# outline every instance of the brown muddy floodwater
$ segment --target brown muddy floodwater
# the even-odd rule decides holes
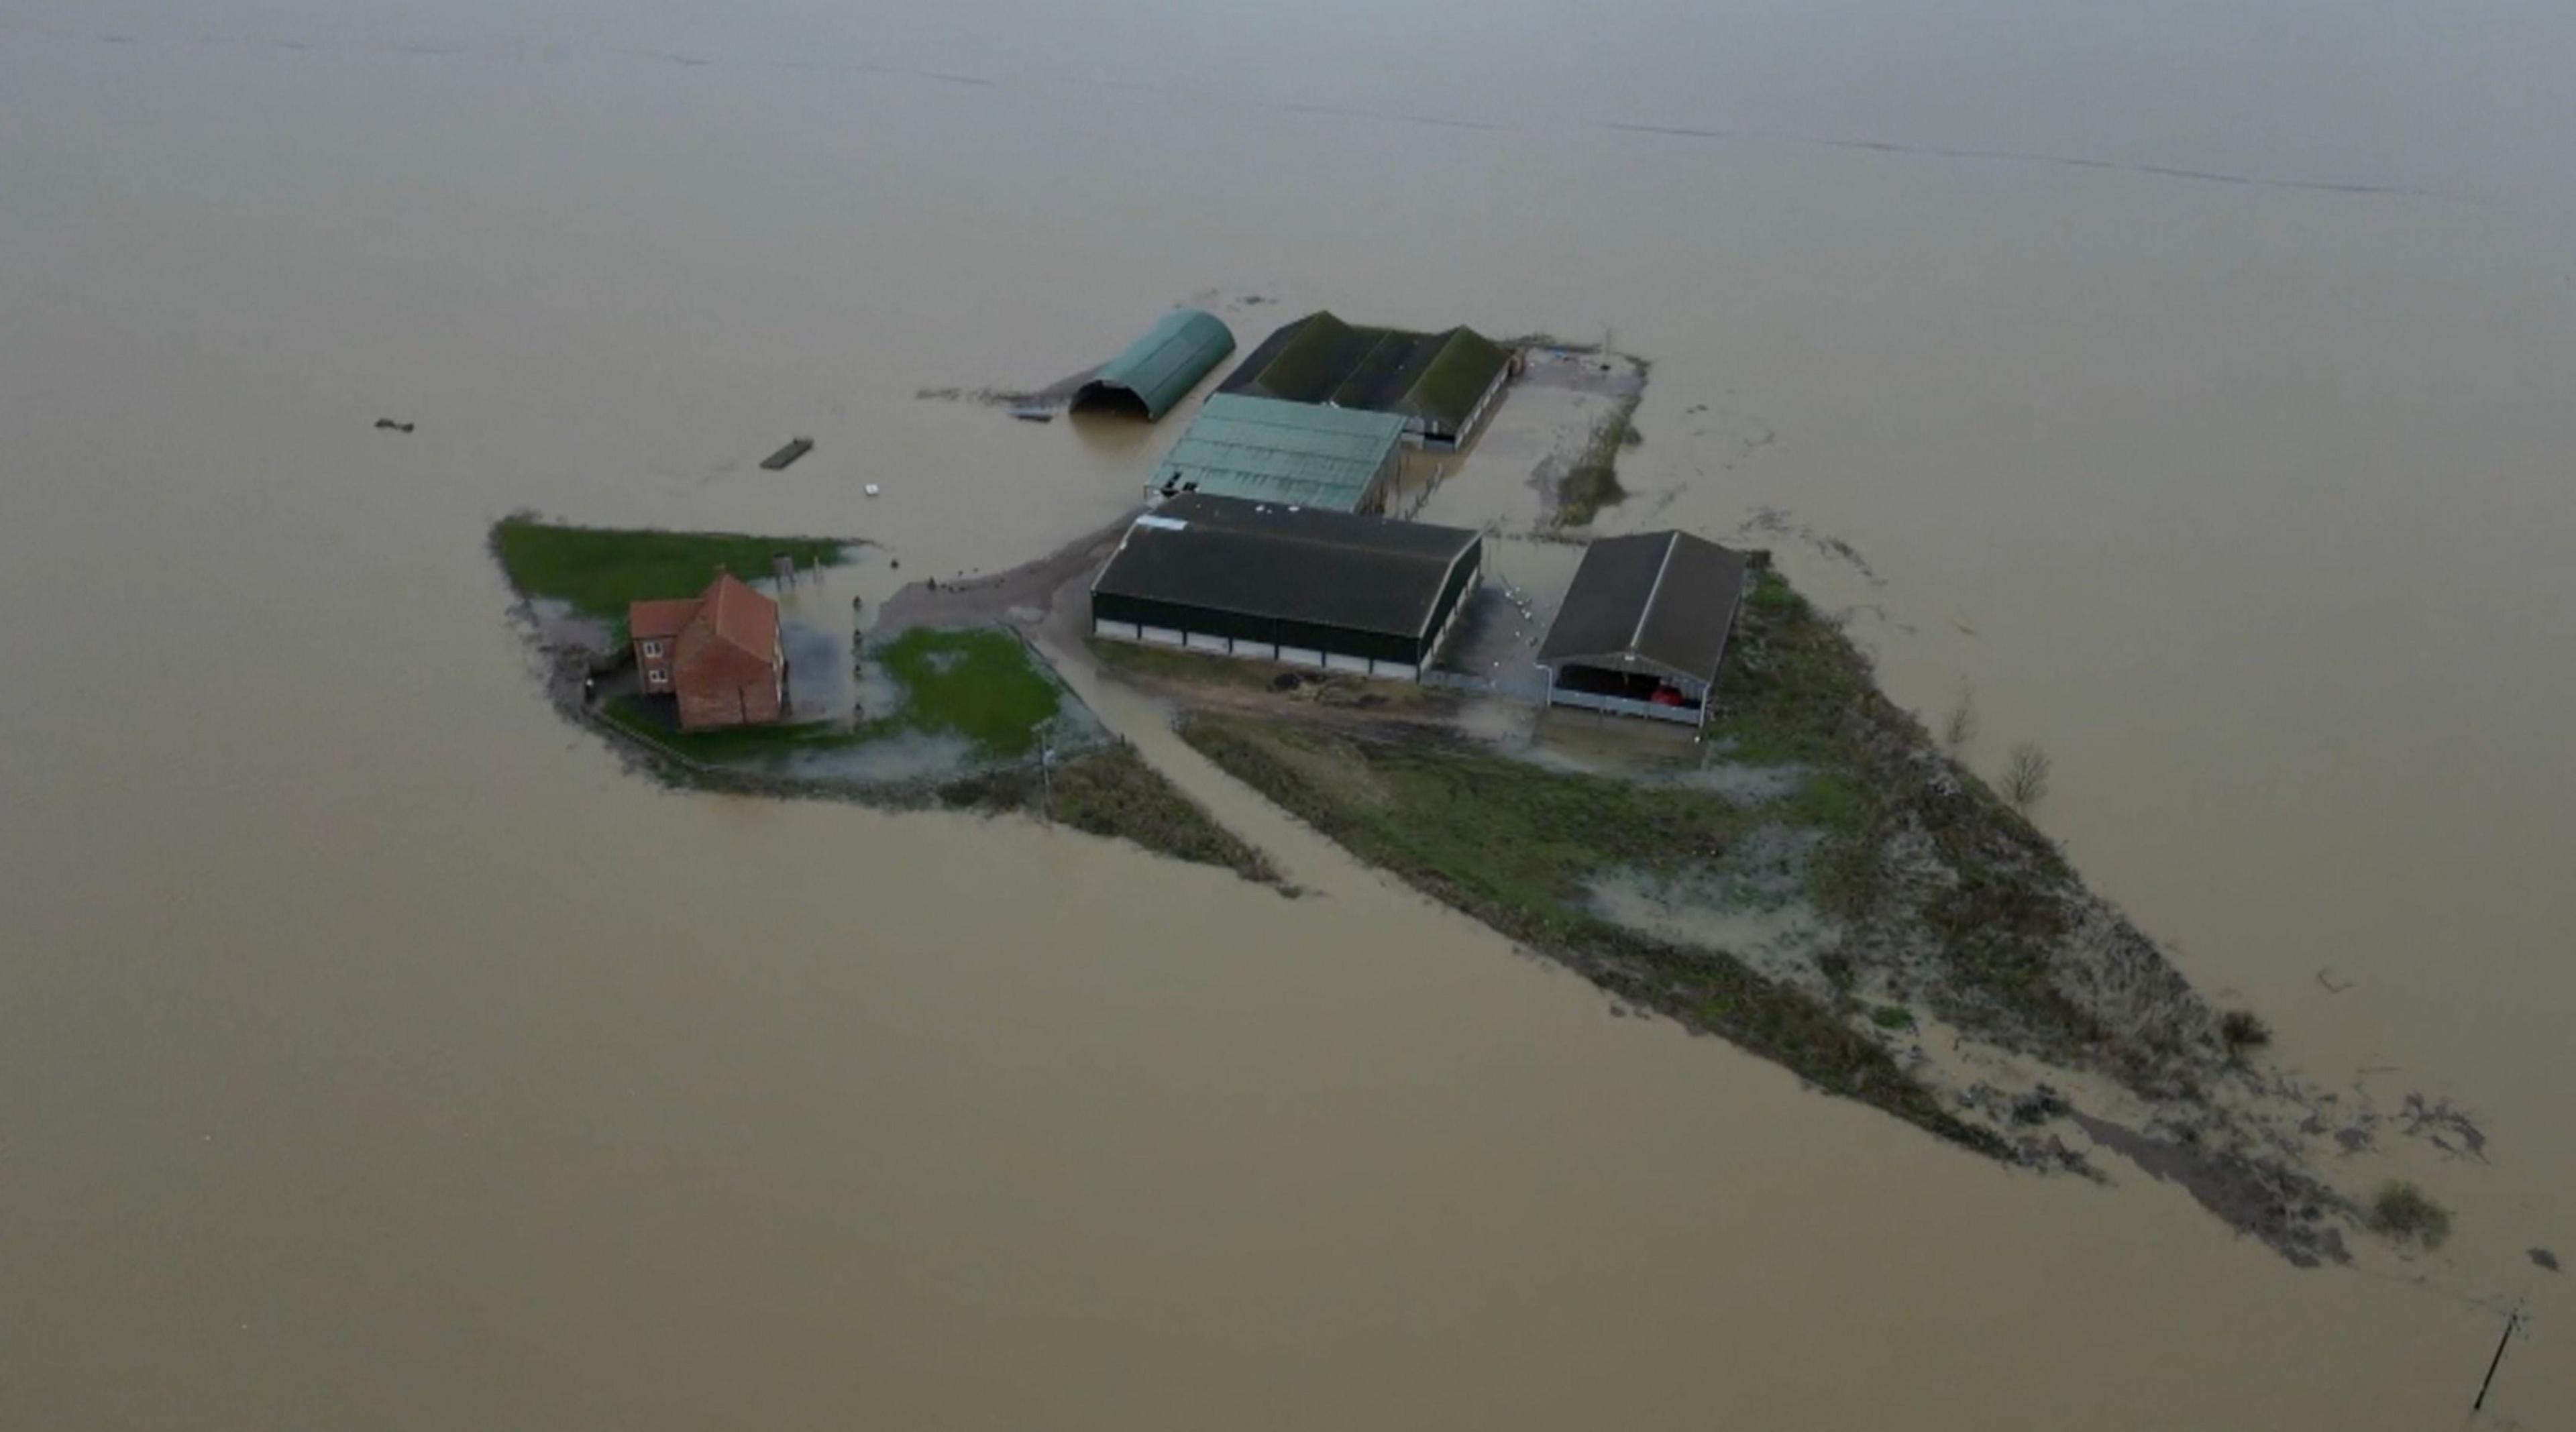
[[[2576,1253],[2576,865],[2576,562],[2576,301],[2566,104],[2576,22],[2545,8],[2274,6],[1465,4],[824,6],[0,0],[0,1425],[13,1428],[2459,1427],[2508,1307],[2530,1307],[2484,1426],[2576,1421],[2576,1298],[2525,1249]],[[501,513],[869,536],[914,574],[1007,566],[1114,517],[1167,433],[1020,423],[920,388],[1039,385],[1097,361],[1170,302],[1227,306],[1245,341],[1306,306],[1387,321],[1599,336],[1657,361],[1615,526],[1763,527],[1794,577],[1854,616],[1900,700],[1934,711],[1973,685],[1987,764],[2027,737],[2056,757],[2043,823],[2207,988],[2270,1018],[2285,1062],[2393,1103],[2416,1088],[2476,1111],[2491,1163],[2400,1143],[2335,1171],[2350,1186],[2413,1177],[2458,1214],[2440,1253],[2302,1274],[2129,1169],[2115,1189],[2006,1173],[1717,1043],[1610,1015],[1594,991],[1342,860],[1245,799],[1220,804],[1319,894],[1303,901],[1037,826],[661,793],[546,708],[481,537]],[[755,464],[793,432],[819,447],[785,474]]]

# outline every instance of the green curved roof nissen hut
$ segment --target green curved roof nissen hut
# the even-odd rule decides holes
[[[1214,315],[1197,309],[1178,309],[1168,314],[1076,391],[1072,405],[1077,409],[1119,410],[1156,421],[1182,399],[1237,346],[1230,330]]]

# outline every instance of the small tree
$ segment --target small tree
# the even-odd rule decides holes
[[[2393,1180],[2382,1186],[2372,1204],[2371,1225],[2385,1235],[2399,1242],[2415,1242],[2429,1251],[2440,1246],[2451,1230],[2451,1214],[2412,1183]]]
[[[2042,799],[2048,790],[2051,767],[2050,757],[2035,743],[2026,741],[2012,747],[2003,778],[2003,795],[2015,809],[2025,811]]]
[[[1971,688],[1963,680],[1955,703],[1944,720],[1943,741],[1955,754],[1974,740],[1978,727],[1978,713]]]
[[[2272,1040],[2272,1034],[2266,1022],[2249,1010],[2231,1010],[2222,1016],[2218,1030],[2231,1060],[2241,1061],[2252,1051],[2268,1046]]]

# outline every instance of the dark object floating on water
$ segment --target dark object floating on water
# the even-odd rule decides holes
[[[377,429],[409,434],[415,430],[416,422],[401,422],[388,418],[378,418],[373,425]]]
[[[2561,1271],[2560,1261],[2551,1250],[2540,1247],[2534,1247],[2527,1250],[2530,1261],[2540,1267],[2553,1272]]]
[[[1050,423],[1055,415],[1052,410],[1043,407],[1024,406],[1012,408],[1010,416],[1023,421],[1039,423]]]
[[[777,471],[785,469],[812,450],[815,444],[810,438],[796,437],[765,459],[759,464],[764,470]]]

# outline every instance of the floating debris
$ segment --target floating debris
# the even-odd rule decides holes
[[[1055,415],[1053,411],[1047,408],[1031,406],[1021,406],[1011,409],[1011,416],[1022,421],[1038,423],[1051,423]]]
[[[872,483],[864,485],[863,491],[865,496],[872,498],[879,496],[881,491],[879,485]]]
[[[805,437],[795,437],[759,464],[764,470],[779,471],[791,465],[812,450],[815,445],[812,439]]]
[[[2532,1247],[2526,1251],[2530,1261],[2537,1266],[2552,1272],[2562,1271],[2559,1260],[2551,1250],[2543,1247]]]
[[[388,418],[378,418],[373,425],[375,429],[408,434],[415,431],[416,423],[407,421],[398,421]]]

